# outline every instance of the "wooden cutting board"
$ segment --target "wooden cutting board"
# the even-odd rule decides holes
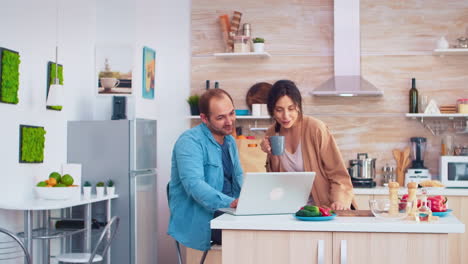
[[[337,215],[337,216],[344,217],[374,217],[374,216],[371,211],[372,210],[334,210]]]

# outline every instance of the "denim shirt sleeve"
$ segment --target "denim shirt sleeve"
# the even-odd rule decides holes
[[[187,194],[195,200],[195,201],[208,210],[215,211],[220,208],[224,208],[229,207],[233,200],[235,199],[225,195],[208,184],[205,179],[208,175],[204,175],[205,171],[204,167],[203,150],[200,142],[192,136],[183,136],[176,144],[175,151],[176,161],[181,182]],[[219,177],[223,177],[223,175],[219,175]]]

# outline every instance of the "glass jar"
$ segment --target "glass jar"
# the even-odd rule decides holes
[[[391,182],[395,182],[396,180],[395,174],[394,172],[394,168],[386,164],[387,165],[382,168],[383,181],[383,185],[386,186],[388,186],[388,183]]]
[[[464,37],[461,37],[457,39],[458,41],[458,48],[468,48],[468,39]]]
[[[460,99],[457,100],[458,113],[467,114],[468,114],[468,99],[464,98]]]
[[[250,52],[250,47],[249,43],[250,41],[250,37],[248,36],[235,36],[234,39],[234,53],[243,53]]]

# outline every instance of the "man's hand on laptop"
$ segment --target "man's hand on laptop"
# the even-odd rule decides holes
[[[337,202],[332,203],[331,205],[331,209],[334,210],[349,210],[349,208],[347,208],[341,203],[337,201]]]
[[[236,208],[238,203],[238,199],[235,199],[230,205],[231,208]]]

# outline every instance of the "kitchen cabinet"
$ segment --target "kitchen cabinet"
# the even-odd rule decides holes
[[[468,232],[465,231],[465,233],[457,234],[449,234],[449,256],[449,263],[459,264],[463,263],[467,263],[468,257]],[[452,214],[456,216],[460,221],[464,223],[468,223],[468,196],[447,196],[448,200],[448,206],[453,210]]]
[[[408,221],[387,222],[371,217],[338,217],[331,221],[317,222],[299,221],[290,215],[235,216],[225,214],[211,221],[211,228],[223,229],[222,264],[229,264],[239,263],[248,264],[260,263],[279,264],[290,263],[299,264],[303,263],[338,264],[378,264],[411,263],[459,263],[449,261],[448,245],[449,234],[464,232],[465,225],[453,216],[447,216],[431,224]]]
[[[447,261],[447,234],[428,234],[388,233],[367,233],[345,232],[333,232],[333,264],[373,264],[377,263],[382,264],[407,263],[453,263]]]
[[[312,264],[332,264],[332,232],[291,232],[236,230],[223,230],[223,245],[222,264],[236,264],[240,263],[247,264],[267,263],[272,264],[278,263],[279,264],[290,263],[299,264],[303,263]]]
[[[452,214],[458,218],[463,223],[468,223],[468,193],[466,189],[444,189],[440,190],[430,191],[429,195],[445,195],[448,199],[448,208],[453,210]],[[448,235],[448,256],[449,260],[448,263],[453,264],[460,264],[465,263],[468,258],[468,251],[465,249],[468,248],[468,232],[463,233],[451,234]],[[381,187],[370,189],[354,189],[358,194],[355,195],[358,205],[364,203],[366,199],[380,199],[387,198],[388,194],[382,194],[387,191],[385,188]],[[400,196],[406,193],[406,190],[402,188],[399,193]],[[358,209],[364,209],[361,205]]]
[[[419,234],[397,233],[368,233],[346,232],[327,232],[273,231],[223,230],[223,245],[222,264],[235,264],[239,263],[248,264],[262,263],[277,264],[291,263],[298,264],[360,264],[429,263],[447,263],[447,234]]]

